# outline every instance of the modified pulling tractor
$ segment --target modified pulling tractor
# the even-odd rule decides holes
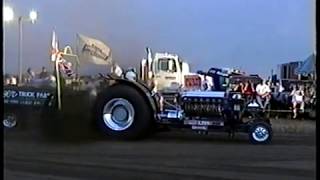
[[[238,94],[219,91],[185,91],[180,93],[176,98],[175,104],[170,104],[170,108],[161,109],[161,99],[157,93],[153,93],[147,86],[141,83],[124,79],[119,79],[109,76],[105,78],[104,86],[96,99],[95,108],[96,121],[104,133],[108,136],[124,139],[133,139],[143,137],[150,129],[152,125],[163,125],[174,128],[189,128],[200,133],[206,133],[210,131],[216,131],[229,132],[232,136],[236,131],[241,132],[248,133],[250,143],[259,144],[270,143],[272,136],[272,130],[270,120],[261,115],[260,107],[253,103],[245,103],[243,99]],[[252,113],[252,118],[246,121],[242,118],[242,114],[246,111]]]
[[[272,136],[272,130],[270,120],[264,116],[258,104],[252,102],[248,102],[239,94],[232,92],[227,92],[225,88],[206,90],[201,88],[203,79],[212,76],[210,69],[207,73],[198,74],[189,72],[188,64],[181,60],[178,55],[167,53],[157,53],[153,56],[150,49],[147,47],[147,59],[142,60],[140,78],[133,80],[124,74],[123,78],[108,76],[104,76],[104,83],[101,83],[102,87],[95,104],[95,118],[99,126],[106,135],[119,138],[129,139],[143,137],[150,130],[153,125],[165,126],[169,128],[186,128],[191,129],[201,134],[206,134],[210,131],[228,132],[233,137],[235,132],[241,132],[248,133],[250,142],[256,144],[270,143]],[[191,80],[195,85],[201,85],[194,89],[195,86],[187,87]],[[245,120],[243,114],[248,114],[252,118]],[[213,79],[219,79],[219,77],[213,77]]]

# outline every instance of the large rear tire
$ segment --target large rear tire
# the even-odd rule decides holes
[[[104,93],[98,96],[96,110],[97,120],[98,126],[101,130],[103,134],[109,137],[119,139],[129,140],[142,138],[146,136],[150,130],[153,120],[153,114],[152,110],[143,94],[138,91],[134,88],[127,85],[117,85],[107,89]]]

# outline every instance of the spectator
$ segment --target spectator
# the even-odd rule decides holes
[[[35,72],[30,68],[28,68],[27,72],[31,79],[35,78]]]
[[[271,98],[271,90],[266,80],[263,80],[262,83],[259,83],[256,88],[257,96],[256,96],[258,103],[263,110],[265,110],[267,106],[268,105]],[[264,104],[263,102],[264,100]]]
[[[271,81],[269,78],[266,82],[266,83],[269,87],[271,91],[271,92],[275,92],[275,86]]]
[[[309,85],[311,86],[306,86],[305,91],[305,95],[304,100],[305,104],[313,104],[315,100],[315,89],[313,85]]]
[[[275,94],[274,95],[275,99],[280,100],[281,100],[283,96],[282,95],[283,90],[284,92],[284,87],[283,87],[281,82],[276,82],[275,89],[274,87],[274,92]]]
[[[281,82],[282,81],[276,83],[276,91],[277,93],[281,93],[285,90]]]
[[[10,78],[8,76],[6,79],[5,77],[4,85],[9,85],[10,83]]]
[[[300,109],[303,113],[304,109],[304,92],[303,87],[301,84],[298,89],[297,87],[296,89],[296,86],[294,86],[292,91],[290,95],[292,96],[293,113],[294,114],[293,116],[294,120],[296,118],[298,113],[297,110],[297,105],[300,105]]]
[[[27,83],[30,83],[32,79],[33,80],[35,77],[35,72],[30,68],[27,69],[26,79]]]
[[[9,74],[5,74],[4,77],[4,85],[9,85],[10,83],[10,75]]]
[[[296,91],[297,84],[291,83],[289,87],[290,91],[293,91],[295,89]]]
[[[245,84],[242,92],[246,97],[247,100],[252,100],[253,98],[254,92],[255,94],[255,89],[252,82],[248,80]]]
[[[310,87],[311,89],[310,85],[305,85],[304,88],[305,86],[304,91],[304,96],[305,94],[304,99],[305,104],[308,104],[310,101],[311,96],[310,93]]]
[[[235,87],[234,87],[233,91],[236,92],[242,93],[244,88],[244,86],[242,82],[240,81],[236,81]]]
[[[209,91],[213,90],[213,83],[209,76],[205,75],[204,74],[204,79],[202,84],[203,84],[202,90],[203,89],[205,91]]]
[[[10,85],[17,85],[17,78],[14,76],[12,76],[10,80]]]
[[[312,85],[310,88],[311,104],[312,102],[312,104],[315,103],[316,99],[316,90],[315,85]]]
[[[39,77],[41,79],[45,79],[49,77],[49,73],[48,73],[46,68],[44,67],[42,67],[42,71],[40,72]]]

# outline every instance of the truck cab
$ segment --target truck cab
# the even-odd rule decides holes
[[[159,89],[174,89],[179,88],[179,86],[183,84],[183,79],[182,68],[181,66],[182,62],[179,58],[178,55],[165,53],[156,53],[154,59],[153,63],[154,75],[154,79],[157,83]]]
[[[146,82],[147,80],[152,81],[157,84],[157,90],[162,91],[174,91],[185,85],[185,80],[184,76],[189,74],[189,65],[182,60],[180,58],[177,54],[167,53],[169,52],[151,54],[151,50],[147,47],[147,59],[143,59],[141,63],[141,80]]]

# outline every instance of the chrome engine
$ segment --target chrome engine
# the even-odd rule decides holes
[[[185,116],[192,117],[211,117],[220,116],[222,115],[223,107],[225,92],[203,91],[188,91],[190,92],[185,92],[181,93],[181,107],[183,110],[185,114]]]
[[[184,92],[180,92],[177,98],[175,108],[170,109],[166,108],[158,114],[159,123],[160,122],[165,124],[170,123],[181,123],[184,125],[191,126],[192,129],[197,130],[206,130],[210,127],[220,127],[224,126],[226,122],[228,123],[237,119],[238,118],[237,114],[239,113],[241,108],[238,99],[229,94],[223,91],[186,91]]]

